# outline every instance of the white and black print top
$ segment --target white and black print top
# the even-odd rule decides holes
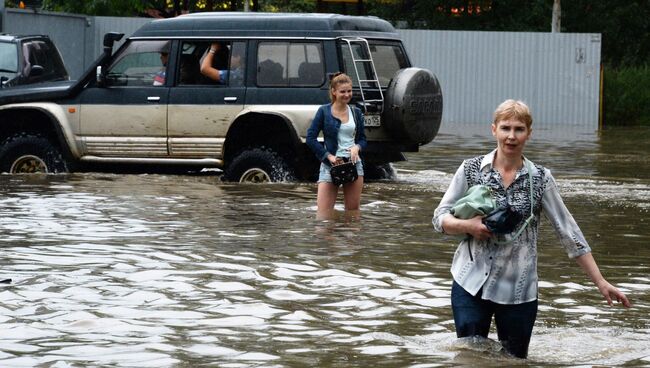
[[[447,215],[451,216],[450,209],[458,199],[462,197],[471,185],[483,184],[491,187],[498,205],[503,206],[506,202],[523,216],[525,220],[530,214],[529,176],[533,181],[533,220],[521,235],[511,243],[504,245],[495,244],[494,239],[479,241],[469,236],[462,240],[455,253],[451,269],[454,280],[468,292],[475,296],[482,288],[482,299],[504,304],[520,304],[537,299],[537,242],[540,214],[542,210],[553,226],[561,244],[571,259],[590,252],[591,250],[577,224],[561,199],[556,183],[549,170],[539,165],[533,164],[530,177],[525,164],[517,173],[514,182],[507,188],[503,187],[500,173],[492,167],[496,149],[487,155],[465,160],[455,174],[449,187],[435,211],[432,222],[436,231],[443,232],[442,219]],[[506,235],[500,241],[510,238]]]

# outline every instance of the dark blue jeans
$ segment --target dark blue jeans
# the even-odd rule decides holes
[[[491,321],[494,314],[498,338],[505,350],[516,357],[526,358],[538,307],[538,300],[520,304],[500,304],[481,299],[481,290],[474,297],[454,281],[452,287],[451,301],[457,337],[481,336],[487,338],[490,328]]]

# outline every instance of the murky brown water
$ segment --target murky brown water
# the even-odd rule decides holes
[[[493,341],[458,341],[455,337],[449,299],[450,265],[456,242],[433,233],[430,218],[452,174],[463,158],[486,152],[494,145],[488,137],[463,138],[444,134],[399,165],[399,180],[366,185],[360,220],[340,214],[329,222],[315,219],[315,184],[234,185],[221,183],[216,175],[193,176],[82,174],[59,176],[0,176],[0,279],[13,278],[12,284],[0,285],[0,366],[80,367],[87,366],[154,367],[180,366],[265,367],[362,367],[505,366],[517,363],[498,354]],[[540,309],[527,364],[533,366],[650,365],[650,274],[650,221],[650,130],[616,131],[563,143],[543,139],[531,141],[527,156],[552,168],[567,203],[582,228],[607,279],[627,292],[635,306],[628,310],[608,307],[575,263],[565,256],[547,223],[540,234]]]

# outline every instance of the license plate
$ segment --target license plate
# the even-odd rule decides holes
[[[370,127],[378,127],[382,124],[381,123],[380,115],[376,114],[368,114],[364,116],[364,122],[365,126]]]

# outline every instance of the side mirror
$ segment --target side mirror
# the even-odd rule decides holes
[[[124,35],[123,33],[109,32],[104,35],[103,44],[104,48],[104,52],[110,54],[112,51],[113,46],[116,41],[120,41]]]
[[[29,76],[27,77],[32,78],[41,76],[44,74],[45,70],[42,66],[38,65],[32,65],[30,69]]]

